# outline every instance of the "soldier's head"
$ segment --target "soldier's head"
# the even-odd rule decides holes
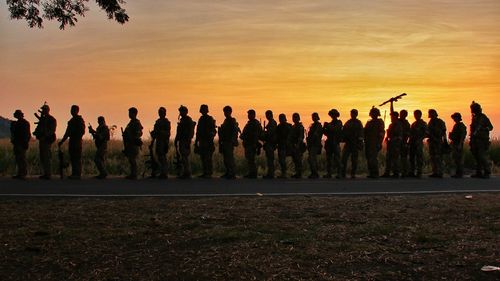
[[[406,110],[401,110],[400,113],[400,119],[404,120],[406,119],[408,115],[408,111]]]
[[[45,104],[40,108],[42,109],[40,109],[42,114],[49,114],[50,110],[50,109],[49,105]]]
[[[398,121],[399,117],[399,113],[395,111],[390,114],[391,118],[391,122],[395,122]]]
[[[432,119],[435,118],[439,117],[438,116],[437,111],[434,109],[429,109],[428,113],[428,117]]]
[[[232,113],[232,109],[231,106],[228,105],[224,107],[223,110],[224,116],[227,118],[231,117]]]
[[[13,114],[14,118],[18,119],[18,120],[23,118],[24,117],[24,113],[21,110],[17,109],[19,110],[15,110],[15,112]]]
[[[296,124],[300,122],[300,117],[299,113],[293,113],[292,117],[292,121]]]
[[[482,113],[482,109],[480,104],[473,101],[471,105],[470,106],[472,115],[473,114],[480,114]]]
[[[265,113],[266,119],[268,120],[272,120],[273,118],[273,112],[271,110],[267,110]]]
[[[317,112],[313,112],[315,113],[312,113],[311,117],[313,122],[316,122],[320,120],[319,114]]]
[[[247,111],[247,115],[249,120],[254,120],[256,118],[256,114],[255,110],[251,109]]]
[[[287,121],[286,115],[282,113],[280,114],[279,115],[279,122],[282,123],[286,123]]]
[[[166,116],[166,114],[167,112],[165,107],[160,107],[158,110],[158,114],[160,118],[165,118]]]
[[[106,124],[105,119],[103,116],[99,116],[97,120],[99,125],[104,125]]]
[[[377,108],[373,107],[370,109],[369,116],[373,119],[377,119],[381,114],[380,115],[380,110]]]
[[[79,111],[79,106],[77,105],[72,105],[71,108],[70,112],[72,116],[74,116],[78,115]]]
[[[460,113],[456,112],[452,114],[451,117],[456,123],[460,122],[462,121],[462,117]]]
[[[414,111],[414,116],[415,120],[420,120],[422,117],[422,111],[417,109],[417,110]]]
[[[338,110],[336,109],[331,109],[328,113],[329,116],[334,120],[335,120],[340,117],[340,114]]]
[[[186,106],[182,105],[181,105],[178,110],[179,110],[179,115],[183,117],[187,116],[188,112],[188,108]]]
[[[204,115],[208,114],[209,110],[208,105],[204,104],[203,103],[200,107],[199,112],[203,115]]]
[[[350,115],[352,119],[356,119],[358,115],[358,111],[357,109],[353,109],[350,111]]]
[[[129,118],[132,119],[136,119],[138,112],[137,108],[133,107],[131,107],[131,109],[130,107],[128,111],[129,113]]]

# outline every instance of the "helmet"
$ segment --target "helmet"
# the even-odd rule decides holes
[[[339,117],[340,115],[339,111],[336,109],[331,109],[328,113],[329,116],[334,117]]]
[[[481,113],[482,111],[481,105],[480,104],[473,101],[470,107],[471,108],[471,112],[474,113]]]
[[[370,110],[369,115],[372,116],[378,117],[381,116],[380,111],[378,108],[372,107]]]
[[[452,114],[451,117],[453,119],[458,119],[460,122],[462,119],[462,117],[460,113],[456,112]]]
[[[188,112],[188,108],[186,106],[182,105],[181,105],[178,110],[180,111],[178,112],[186,112],[187,113]]]

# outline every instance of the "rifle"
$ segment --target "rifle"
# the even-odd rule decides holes
[[[396,102],[403,97],[407,95],[406,93],[403,93],[395,97],[393,97],[379,105],[380,106],[382,106],[388,103],[390,103],[391,114],[393,114],[391,113],[395,111],[394,110],[393,103]]]

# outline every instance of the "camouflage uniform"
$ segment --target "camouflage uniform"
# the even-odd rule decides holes
[[[29,147],[29,142],[31,138],[30,125],[24,118],[20,118],[20,119],[16,121],[12,121],[10,125],[11,138],[11,142],[13,145],[13,150],[17,167],[17,173],[16,177],[21,178],[26,177],[27,173],[27,169],[26,152]]]
[[[427,134],[427,124],[424,120],[420,119],[414,122],[413,122],[410,128],[409,149],[410,147],[409,161],[410,159],[410,167],[408,175],[412,176],[415,175],[418,177],[420,177],[422,173],[423,161],[423,140]]]
[[[311,173],[310,178],[318,178],[318,166],[317,155],[321,154],[322,148],[322,142],[323,128],[321,122],[314,122],[310,127],[306,140],[307,142],[308,156],[308,160],[310,167]]]
[[[203,169],[203,176],[211,177],[213,173],[213,164],[212,157],[215,150],[214,139],[216,132],[216,126],[215,121],[212,116],[208,115],[202,115],[199,119],[196,132],[196,142],[198,153],[200,156]]]
[[[387,140],[386,138],[387,143],[386,164],[384,176],[389,176],[391,171],[395,177],[399,176],[400,168],[400,160],[402,143],[403,135],[403,128],[401,123],[399,119],[391,123],[387,131]]]
[[[169,148],[169,144],[171,133],[171,125],[170,121],[166,118],[161,117],[155,121],[153,131],[150,133],[155,142],[155,152],[158,160],[160,172],[160,177],[165,179],[168,175],[168,168],[167,155]]]
[[[234,151],[234,147],[238,146],[238,138],[239,128],[235,118],[231,117],[230,118],[226,118],[222,124],[219,128],[218,132],[219,140],[219,152],[223,154],[224,163],[226,170],[224,177],[231,178],[235,178],[235,166]]]
[[[264,142],[263,147],[265,152],[267,164],[267,177],[271,178],[274,177],[275,172],[275,168],[274,161],[275,157],[274,153],[277,147],[277,124],[275,119],[269,120],[264,129],[262,139]]]
[[[340,143],[342,139],[342,130],[343,126],[342,121],[336,120],[329,123],[325,122],[323,128],[323,133],[327,138],[325,142],[325,146],[327,165],[327,173],[326,177],[331,177],[333,173],[333,167],[335,166],[337,169],[337,175],[340,176],[342,172],[342,168],[340,160],[341,155],[340,152]]]
[[[257,177],[257,169],[255,161],[256,154],[261,145],[258,138],[262,135],[262,129],[261,125],[258,120],[254,119],[248,121],[243,130],[239,138],[242,139],[245,152],[245,157],[248,163],[248,168],[249,172],[247,177],[253,178]]]
[[[372,119],[367,122],[364,129],[365,153],[367,160],[367,164],[369,176],[375,178],[379,177],[378,154],[382,147],[382,143],[384,139],[385,131],[385,125],[382,119],[376,118],[377,119]]]
[[[40,118],[33,134],[34,134],[39,141],[40,162],[42,166],[43,173],[42,177],[49,178],[51,177],[51,161],[52,153],[51,148],[56,139],[56,135],[55,133],[57,125],[57,122],[55,118],[49,114],[43,114]]]
[[[452,157],[456,167],[456,172],[455,176],[459,177],[463,176],[464,160],[463,149],[464,143],[467,133],[466,127],[463,122],[459,122],[454,125],[452,130],[449,134],[449,138],[451,142],[451,147]]]
[[[401,161],[401,172],[402,176],[406,176],[408,175],[409,165],[409,147],[410,129],[411,127],[409,121],[406,119],[401,119],[400,117],[400,121],[402,126],[402,138],[401,153],[400,157]]]
[[[131,119],[123,132],[124,148],[125,146],[124,153],[127,158],[129,162],[131,171],[129,177],[132,178],[137,178],[137,158],[139,154],[139,151],[142,145],[141,137],[143,133],[142,131],[143,127],[138,119]]]
[[[189,160],[189,156],[191,151],[191,145],[192,139],[194,135],[194,130],[196,123],[192,119],[192,118],[186,115],[186,116],[181,118],[178,124],[176,133],[175,142],[178,143],[178,147],[181,158],[182,168],[183,169],[181,177],[191,177],[191,168]]]
[[[69,138],[69,147],[68,147],[72,169],[72,175],[70,176],[77,178],[81,177],[82,171],[82,139],[85,132],[85,123],[83,119],[80,115],[76,115],[71,118],[68,122],[66,131],[62,139],[62,142]]]
[[[358,152],[362,149],[363,143],[363,125],[359,119],[349,119],[345,124],[342,131],[343,139],[345,143],[342,153],[342,170],[341,177],[345,177],[346,173],[347,165],[349,157],[351,157],[351,177],[355,177],[357,168],[358,160]]]
[[[97,168],[99,172],[99,177],[106,177],[107,175],[106,166],[105,162],[107,150],[107,146],[110,139],[110,131],[107,125],[99,125],[95,131],[89,130],[93,136],[96,147],[96,151],[94,161]]]
[[[437,176],[442,177],[443,173],[443,165],[442,160],[444,143],[446,140],[446,126],[443,120],[439,118],[431,118],[428,125],[428,132],[429,152],[431,160],[431,164],[432,168],[433,176]]]
[[[290,123],[281,123],[277,125],[276,131],[277,137],[278,157],[281,173],[281,177],[286,177],[287,173],[287,169],[286,158],[287,156],[291,156],[291,152],[287,147],[288,140],[290,132],[291,132],[292,126]]]
[[[298,124],[293,124],[289,133],[288,137],[287,146],[287,150],[289,150],[292,156],[293,161],[295,169],[295,173],[293,177],[298,178],[302,177],[302,165],[303,153],[305,152],[304,133],[304,128],[301,122],[297,123]]]
[[[491,169],[490,164],[488,158],[488,151],[490,144],[490,140],[489,133],[493,128],[493,127],[489,119],[485,114],[481,113],[477,113],[473,115],[472,121],[470,127],[470,143],[471,151],[476,161],[476,176],[483,176],[488,177],[491,173]]]

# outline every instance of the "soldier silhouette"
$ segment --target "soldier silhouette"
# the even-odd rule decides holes
[[[174,144],[177,147],[181,157],[182,170],[182,174],[177,177],[183,179],[187,179],[191,178],[191,167],[189,157],[191,150],[191,143],[194,136],[194,131],[196,124],[188,114],[188,108],[181,105],[179,108],[179,113],[180,119],[177,127],[177,131]]]
[[[80,179],[82,172],[82,139],[85,132],[85,123],[83,119],[79,114],[79,107],[76,105],[72,105],[70,111],[72,118],[68,121],[67,128],[63,137],[58,144],[60,148],[69,137],[69,153],[71,162],[72,172],[71,176],[69,176],[69,179]]]
[[[431,160],[432,174],[428,177],[437,178],[443,178],[443,157],[445,142],[447,142],[446,137],[446,126],[444,121],[438,117],[437,111],[433,109],[428,110],[428,115],[430,119],[428,125],[428,132],[429,152]]]
[[[378,156],[381,149],[385,134],[385,126],[384,121],[380,118],[380,112],[378,108],[372,107],[369,113],[371,119],[366,124],[364,129],[365,151],[367,161],[368,173],[368,178],[378,178],[379,176]]]
[[[167,111],[165,107],[160,107],[158,110],[158,114],[159,118],[155,122],[151,135],[152,141],[150,145],[153,146],[154,144],[154,151],[158,160],[159,168],[159,179],[168,179],[168,168],[167,155],[169,148],[169,144],[171,132],[171,124],[166,115]],[[155,171],[153,171],[152,177],[155,177]]]
[[[277,147],[277,140],[278,142],[277,135],[277,124],[273,117],[273,113],[271,110],[267,110],[265,114],[266,116],[267,124],[264,124],[264,129],[261,140],[264,142],[263,146],[267,162],[267,173],[263,178],[269,179],[273,179],[275,175],[275,165],[274,161],[275,157],[275,151]]]
[[[89,123],[89,132],[93,137],[96,147],[96,151],[94,161],[99,173],[95,178],[100,179],[105,179],[108,175],[106,167],[106,158],[108,143],[110,139],[110,132],[109,128],[106,124],[105,118],[103,116],[99,116],[97,120],[98,126],[95,130]]]
[[[382,177],[388,177],[399,178],[400,167],[400,160],[402,143],[403,137],[403,128],[400,121],[398,112],[394,111],[391,114],[391,123],[387,131],[386,144],[387,144],[386,163],[385,171]],[[392,170],[392,175],[390,174]]]
[[[419,110],[415,110],[414,115],[415,121],[411,125],[410,129],[409,146],[409,154],[410,168],[408,172],[408,177],[415,177],[420,178],[422,174],[423,160],[423,142],[424,138],[428,135],[427,123],[422,119],[422,112]]]
[[[304,142],[304,133],[305,129],[300,121],[300,115],[297,113],[293,113],[292,118],[293,124],[291,128],[290,132],[288,136],[288,140],[287,149],[291,152],[294,165],[295,173],[292,177],[298,179],[302,178],[302,166],[303,154],[306,150],[306,146]]]
[[[341,157],[340,150],[340,143],[342,140],[342,130],[343,126],[342,121],[338,119],[340,115],[339,111],[335,109],[331,109],[327,114],[332,118],[332,122],[325,122],[323,126],[323,133],[327,138],[325,142],[325,146],[327,165],[327,173],[322,177],[327,178],[331,178],[333,173],[334,166],[337,170],[337,178],[341,178],[342,168],[340,158]]]
[[[213,161],[212,159],[214,151],[215,151],[214,138],[217,132],[216,129],[216,122],[212,116],[208,115],[209,111],[208,105],[202,104],[199,111],[202,115],[199,119],[196,131],[195,146],[195,153],[199,154],[200,156],[203,172],[204,173],[198,177],[205,178],[211,178],[213,173]]]
[[[400,165],[401,169],[401,176],[404,177],[408,176],[409,164],[409,146],[410,130],[411,126],[408,120],[407,121],[408,111],[406,110],[401,110],[399,116],[399,120],[402,126],[402,135],[401,156],[400,155],[401,163]]]
[[[130,121],[122,133],[124,144],[124,153],[128,160],[130,165],[130,174],[125,179],[136,180],[138,173],[137,162],[137,158],[139,155],[140,150],[143,143],[141,138],[143,133],[143,127],[139,119],[137,119],[138,110],[134,106],[128,109]]]
[[[351,178],[356,178],[356,173],[358,161],[358,156],[359,150],[363,149],[363,134],[364,136],[363,126],[360,120],[358,118],[357,120],[358,112],[356,109],[352,109],[350,113],[351,117],[345,124],[342,132],[343,140],[345,144],[342,153],[342,170],[341,177],[344,178],[346,177],[346,173],[347,165],[349,157],[351,158]]]
[[[50,107],[46,104],[44,104],[39,111],[40,115],[35,112],[35,116],[38,120],[37,125],[33,134],[39,142],[40,163],[42,167],[43,173],[39,178],[47,180],[51,179],[51,167],[52,149],[52,145],[56,140],[56,132],[57,122],[55,118],[50,114]]]
[[[308,160],[311,172],[308,178],[313,179],[319,178],[317,155],[321,154],[322,148],[322,142],[323,128],[321,123],[319,122],[320,118],[318,113],[314,112],[311,116],[313,122],[310,127],[306,138],[308,153]]]
[[[243,130],[240,136],[242,140],[245,153],[245,157],[247,161],[248,165],[248,173],[244,178],[257,178],[257,169],[255,159],[257,152],[261,147],[259,140],[262,134],[262,128],[260,122],[256,119],[256,115],[255,110],[251,109],[247,111],[248,117],[248,121]]]
[[[232,117],[232,108],[229,106],[225,106],[223,109],[225,119],[219,128],[218,132],[219,140],[219,152],[223,155],[224,163],[226,170],[225,174],[221,176],[221,178],[232,179],[236,178],[235,174],[235,170],[234,147],[238,147],[238,135],[240,130],[237,123],[235,118]]]
[[[457,112],[453,114],[452,113],[451,117],[455,123],[449,135],[451,147],[452,158],[454,162],[456,171],[454,175],[451,176],[454,178],[462,178],[463,176],[464,163],[463,148],[465,139],[467,135],[467,131],[466,127],[462,121],[462,117],[460,113]]]
[[[17,174],[12,177],[15,179],[25,179],[27,175],[27,169],[26,152],[29,147],[29,142],[31,138],[30,124],[24,117],[24,113],[20,110],[16,110],[13,115],[17,120],[11,122],[10,126],[11,138],[11,142],[13,145],[13,151],[17,168]]]
[[[491,173],[491,169],[490,164],[488,158],[488,152],[490,144],[490,139],[489,132],[493,130],[493,126],[488,118],[482,111],[481,105],[477,103],[472,102],[471,106],[472,120],[470,127],[470,143],[471,151],[473,155],[476,162],[476,173],[471,177],[478,178],[489,178]]]
[[[286,114],[279,114],[279,123],[276,129],[277,140],[278,154],[278,158],[280,166],[281,173],[279,178],[287,178],[287,169],[286,156],[292,156],[291,150],[288,147],[288,141],[289,135],[292,129],[292,125],[287,122]]]

